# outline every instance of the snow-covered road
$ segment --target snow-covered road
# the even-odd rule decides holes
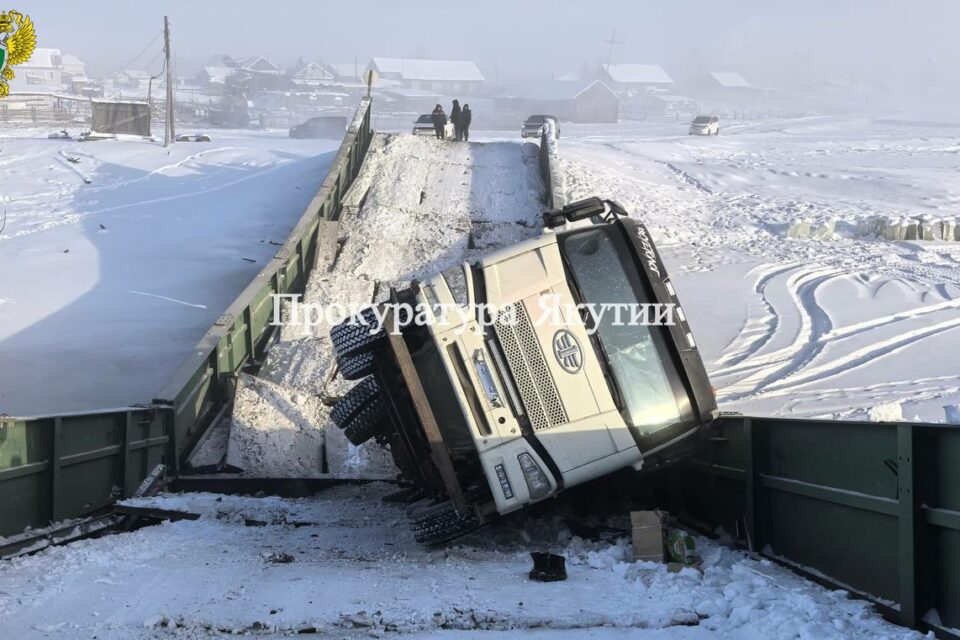
[[[653,228],[710,369],[722,408],[761,415],[867,418],[871,407],[898,401],[907,419],[944,420],[943,406],[960,402],[960,243],[891,242],[855,237],[855,219],[869,215],[960,216],[960,151],[955,130],[919,123],[841,117],[726,125],[720,137],[684,136],[682,123],[635,123],[628,128],[567,128],[560,153],[570,196],[601,195],[619,200]],[[785,232],[790,221],[799,217],[818,221],[838,218],[838,237],[833,241],[789,240]]]
[[[7,217],[0,241],[0,414],[27,415],[123,406],[150,401],[197,341],[276,251],[291,230],[325,176],[339,141],[293,140],[280,133],[217,132],[212,143],[179,143],[168,149],[155,142],[112,140],[86,143],[46,139],[45,129],[2,129],[0,135],[0,212]]]
[[[393,487],[374,485],[333,488],[313,498],[291,500],[194,494],[148,499],[142,503],[203,514],[200,520],[164,524],[98,540],[83,541],[0,564],[0,637],[30,640],[37,638],[119,640],[216,638],[236,634],[292,635],[307,632],[322,638],[368,638],[396,632],[402,638],[478,638],[539,638],[668,638],[672,640],[761,639],[873,640],[922,638],[920,634],[885,623],[866,603],[816,586],[775,565],[698,539],[704,566],[670,573],[663,564],[630,561],[630,542],[592,542],[573,536],[565,522],[574,515],[559,508],[542,517],[514,517],[462,539],[456,546],[434,551],[419,547],[408,532],[402,508],[379,500]],[[546,584],[529,581],[530,549],[551,550],[566,555],[569,580]],[[248,520],[269,523],[264,526],[245,526]]]

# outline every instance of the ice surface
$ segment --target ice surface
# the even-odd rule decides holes
[[[0,128],[0,207],[8,216],[0,245],[0,414],[27,415],[124,406],[151,400],[204,333],[277,250],[322,182],[339,141],[293,140],[276,133],[218,132],[212,143],[179,143],[168,149],[154,142],[110,140],[86,143],[47,139],[48,130]]]

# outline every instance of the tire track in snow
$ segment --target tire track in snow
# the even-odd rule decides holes
[[[792,389],[809,384],[813,382],[818,382],[855,369],[869,362],[898,352],[913,345],[917,341],[931,337],[951,330],[960,327],[960,318],[955,318],[926,327],[907,332],[854,351],[843,357],[835,359],[806,371],[801,374],[791,382],[784,381],[770,385],[769,390]]]
[[[774,278],[796,268],[797,264],[793,263],[786,266],[778,265],[760,270],[760,277],[754,285],[754,291],[760,296],[760,300],[750,307],[762,307],[760,313],[751,318],[750,309],[738,334],[728,343],[723,352],[716,360],[716,364],[726,366],[736,365],[755,354],[767,344],[777,331],[780,319],[766,295],[767,287]]]
[[[800,327],[792,345],[778,350],[761,358],[750,366],[763,365],[754,373],[725,388],[717,399],[724,401],[735,401],[756,395],[775,382],[800,370],[817,357],[824,347],[819,338],[832,329],[832,322],[825,310],[820,307],[816,300],[816,291],[825,283],[836,279],[842,272],[836,268],[800,269],[787,280],[789,294],[800,316]],[[728,375],[738,372],[737,368],[729,368],[714,373],[720,375]]]

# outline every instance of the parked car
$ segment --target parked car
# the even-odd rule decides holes
[[[699,115],[690,123],[689,135],[719,135],[719,118],[715,116]]]
[[[360,380],[332,410],[331,417],[356,446],[372,439],[388,448],[414,500],[408,511],[416,540],[427,545],[443,543],[498,517],[555,495],[564,490],[621,469],[652,470],[693,452],[701,431],[718,416],[715,397],[702,360],[668,274],[646,227],[633,219],[616,203],[592,198],[544,215],[545,230],[540,236],[500,250],[472,264],[465,263],[390,293],[390,302],[366,309],[330,330],[339,370],[346,379]],[[651,323],[618,321],[612,312],[597,316],[583,311],[590,305],[673,308],[672,322]],[[426,322],[403,324],[394,332],[391,309],[404,305],[423,312]],[[562,311],[555,318],[542,315],[554,302]]]
[[[555,135],[559,140],[560,134],[560,124],[556,117],[549,115],[532,115],[524,122],[521,128],[521,138],[534,137],[538,138],[542,136],[544,124],[548,120],[554,121]]]
[[[337,139],[342,138],[347,127],[347,118],[342,116],[319,116],[308,119],[304,122],[293,127],[288,131],[291,138],[309,139],[318,138],[326,138]]]
[[[419,116],[414,123],[412,133],[416,136],[435,136],[435,131],[431,114],[424,114]],[[445,125],[444,134],[444,138],[451,138],[455,135],[454,126],[450,121]]]

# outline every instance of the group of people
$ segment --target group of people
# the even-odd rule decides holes
[[[449,118],[454,127],[454,133],[456,141],[469,141],[469,129],[472,122],[472,112],[468,104],[464,104],[462,109],[457,99],[454,99],[452,109]],[[431,115],[433,122],[436,136],[439,140],[445,138],[445,128],[448,122],[448,118],[441,104],[437,104]]]

